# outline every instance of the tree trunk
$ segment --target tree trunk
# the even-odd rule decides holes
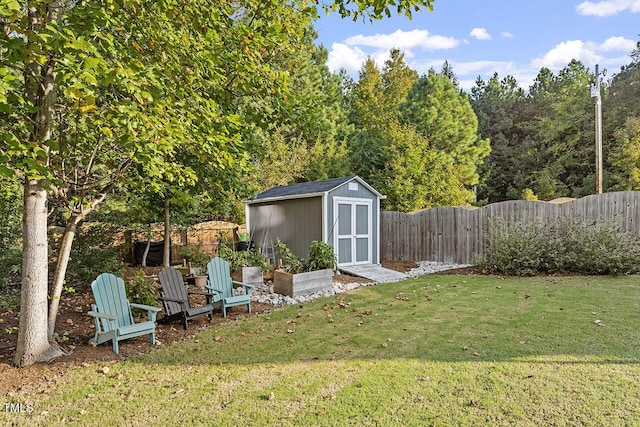
[[[47,326],[48,278],[47,193],[44,182],[28,177],[32,171],[26,170],[25,179],[22,240],[23,244],[21,296],[18,340],[14,360],[15,366],[22,367],[41,361],[49,361],[63,354],[62,350],[55,342],[48,339]],[[44,165],[48,164],[48,141],[52,138],[53,120],[56,98],[55,73],[55,62],[52,57],[44,64],[34,60],[25,64],[25,93],[37,109],[31,116],[34,125],[30,139],[46,154],[38,154],[36,161]],[[29,7],[28,12],[31,29],[37,31],[43,21],[55,21],[53,9],[49,10],[50,16],[39,16],[39,8]]]
[[[151,242],[151,235],[152,237],[151,230],[151,224],[149,224],[149,230],[148,232],[146,246],[142,256],[141,263],[142,267],[146,267],[147,265],[147,257],[150,250]]]
[[[54,337],[55,327],[60,299],[63,287],[71,251],[78,224],[81,222],[84,216],[73,214],[68,220],[65,229],[60,245],[58,253],[58,257],[56,267],[50,298],[48,317],[48,334],[49,340],[53,341]]]
[[[88,206],[84,205],[75,210],[71,209],[72,213],[66,224],[64,233],[59,248],[55,274],[50,295],[48,327],[48,334],[50,342],[54,340],[55,327],[61,295],[67,270],[73,243],[79,223],[102,202],[104,201],[108,194],[114,187],[116,183],[111,183],[103,188],[91,202]]]
[[[169,266],[171,259],[171,248],[170,217],[170,199],[167,197],[164,204],[164,239],[163,262],[163,266]]]
[[[35,180],[26,180],[24,192],[22,276],[19,327],[18,338],[14,362],[15,366],[22,367],[41,361],[48,361],[63,354],[61,349],[53,342],[49,341],[47,331],[48,262],[47,237],[47,192],[42,183]]]

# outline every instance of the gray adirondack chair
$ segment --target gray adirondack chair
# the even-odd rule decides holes
[[[227,261],[219,257],[214,257],[207,265],[208,280],[205,288],[215,295],[213,301],[220,301],[222,305],[223,315],[225,318],[227,308],[242,305],[246,305],[249,313],[251,312],[251,292],[253,285],[247,284],[242,282],[234,281],[231,278],[229,265]],[[245,294],[241,295],[234,295],[234,285],[243,286],[245,290]]]
[[[119,353],[118,343],[123,340],[143,335],[149,334],[151,344],[155,344],[155,323],[156,315],[161,309],[157,307],[128,302],[123,279],[110,273],[101,273],[91,285],[96,304],[92,304],[92,310],[87,313],[94,319],[96,334],[88,343],[101,344],[110,340],[113,340],[113,352]],[[135,323],[134,324],[131,308],[147,310],[149,320]]]
[[[165,314],[163,321],[169,322],[178,318],[182,320],[184,329],[188,329],[188,321],[195,318],[206,316],[212,321],[214,305],[210,303],[200,306],[192,307],[189,300],[189,295],[204,295],[209,303],[214,295],[212,293],[196,292],[187,292],[181,273],[173,267],[168,266],[163,268],[158,275],[162,288],[160,298],[163,303]]]

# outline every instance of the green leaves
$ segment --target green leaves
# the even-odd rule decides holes
[[[432,72],[419,78],[416,72],[407,66],[401,51],[393,50],[381,74],[371,57],[363,65],[359,80],[349,95],[350,117],[357,130],[352,134],[349,144],[352,166],[356,173],[373,184],[377,189],[388,196],[384,209],[407,211],[442,205],[459,205],[473,201],[472,185],[477,184],[479,177],[476,169],[489,152],[489,141],[477,137],[477,118],[466,97],[447,76]]]
[[[355,21],[359,19],[373,21],[392,16],[392,11],[394,7],[396,15],[404,15],[409,18],[413,17],[413,12],[417,12],[421,10],[421,6],[425,6],[427,10],[432,11],[434,0],[335,0],[330,4],[323,3],[323,8],[326,13],[333,12],[338,12],[343,18],[350,17]]]
[[[300,1],[266,6],[257,0],[222,2],[211,0],[186,0],[77,2],[62,11],[46,7],[54,1],[33,3],[39,26],[30,26],[27,14],[19,15],[20,1],[2,0],[1,7],[14,36],[0,38],[0,46],[7,65],[0,68],[0,128],[5,168],[28,169],[30,174],[66,184],[59,194],[74,192],[64,203],[95,198],[105,187],[138,180],[150,183],[148,187],[160,192],[172,185],[191,186],[199,182],[202,188],[214,189],[221,196],[223,192],[245,189],[244,177],[257,159],[251,152],[260,151],[258,129],[266,129],[278,121],[283,144],[290,142],[292,133],[310,149],[304,160],[319,176],[340,173],[344,148],[336,138],[337,133],[346,134],[346,121],[336,112],[341,101],[339,86],[323,67],[325,58],[312,49],[302,52],[301,45],[313,45],[308,26],[317,13],[316,5]],[[380,18],[394,11],[410,15],[413,4],[430,6],[431,0],[335,1],[323,5],[340,11],[344,16]],[[45,86],[44,75],[52,76],[56,97],[49,106],[38,102],[37,88]],[[51,132],[42,132],[35,117],[45,117]],[[299,59],[315,65],[296,75]],[[325,82],[319,90],[309,90],[317,82]],[[331,152],[331,160],[324,159],[322,154]]]
[[[0,16],[7,17],[15,17],[19,11],[21,6],[19,0],[0,0]]]

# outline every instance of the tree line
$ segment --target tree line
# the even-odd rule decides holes
[[[287,183],[358,174],[387,196],[383,208],[389,210],[410,211],[437,206],[480,205],[512,199],[550,200],[561,197],[580,197],[595,193],[595,101],[589,89],[595,84],[595,73],[578,60],[572,60],[556,74],[547,68],[541,68],[532,85],[524,90],[513,76],[500,77],[497,73],[486,81],[479,77],[469,92],[461,90],[452,66],[446,61],[439,71],[432,69],[421,76],[408,66],[401,51],[393,49],[381,69],[371,57],[365,61],[356,80],[344,73],[330,74],[325,64],[327,53],[325,48],[314,46],[312,33],[307,41],[312,60],[289,70],[301,97],[301,103],[295,107],[304,114],[297,124],[289,122],[285,132],[270,133],[262,145],[269,146],[267,158],[262,158],[252,190],[256,191]],[[602,83],[604,191],[632,190],[640,188],[640,43],[630,55],[630,62]]]
[[[392,50],[381,71],[370,57],[365,61],[357,80],[343,79],[344,104],[351,132],[346,139],[345,149],[350,171],[359,174],[388,196],[384,208],[390,210],[409,211],[437,206],[480,205],[512,199],[550,200],[561,197],[580,197],[595,193],[595,102],[590,90],[595,81],[595,73],[578,60],[571,60],[557,74],[543,67],[528,90],[523,89],[512,75],[501,77],[496,73],[486,81],[479,76],[468,94],[459,87],[453,68],[446,61],[439,72],[432,69],[420,76],[405,63],[402,51]],[[630,62],[602,83],[603,137],[603,191],[635,190],[640,188],[640,41],[630,56]]]
[[[590,88],[595,82],[594,73],[578,60],[572,60],[556,74],[543,67],[528,91],[522,90],[512,76],[500,77],[496,74],[487,81],[478,78],[469,96],[479,123],[479,134],[491,139],[491,154],[480,168],[481,179],[478,196],[482,203],[524,198],[549,200],[560,197],[580,197],[595,193],[595,99],[591,97]],[[639,190],[640,163],[640,41],[630,56],[630,63],[614,73],[612,78],[602,83],[603,155],[603,191]]]

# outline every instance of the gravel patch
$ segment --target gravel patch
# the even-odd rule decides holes
[[[465,268],[472,266],[469,264],[449,264],[440,262],[426,261],[422,261],[418,263],[418,267],[414,268],[406,273],[411,277],[417,277],[423,275],[436,273],[442,271],[453,269]]]
[[[273,282],[268,282],[254,287],[251,296],[252,301],[280,306],[298,304],[304,303],[318,298],[331,296],[366,286],[371,286],[379,283],[373,281],[369,282],[339,283],[337,282],[332,283],[334,288],[294,298],[279,294],[273,292]],[[448,264],[439,262],[425,261],[418,262],[418,266],[405,273],[409,276],[413,278],[427,274],[431,274],[446,270],[469,267],[471,265],[465,264]]]

